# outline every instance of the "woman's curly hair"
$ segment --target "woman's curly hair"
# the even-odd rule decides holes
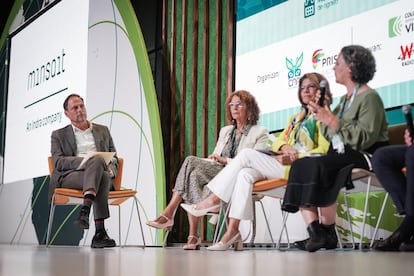
[[[376,62],[372,52],[368,49],[362,46],[358,45],[350,45],[342,48],[341,52],[346,63],[346,64],[350,65],[351,71],[351,77],[353,81],[363,84],[368,83],[373,78],[376,71]]]
[[[226,109],[227,107],[226,117],[228,121],[234,124],[236,123],[234,119],[232,117],[229,104],[234,96],[238,96],[239,97],[242,104],[245,105],[246,109],[247,119],[247,124],[254,125],[256,125],[259,118],[260,112],[260,110],[256,100],[254,96],[249,92],[245,90],[237,90],[239,91],[235,91],[228,96],[226,100]]]

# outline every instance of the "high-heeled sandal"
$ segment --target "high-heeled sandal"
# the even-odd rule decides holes
[[[219,210],[220,206],[220,204],[215,205],[208,207],[204,209],[197,209],[197,206],[193,204],[194,205],[183,203],[181,203],[181,207],[187,212],[192,215],[198,217],[205,216],[207,213]]]
[[[201,242],[201,238],[200,238],[196,236],[191,235],[189,236],[188,237],[187,242],[183,247],[184,250],[199,250],[200,248]],[[196,240],[196,243],[190,243],[195,240]]]
[[[207,246],[207,250],[214,251],[226,251],[233,243],[234,247],[234,250],[237,251],[242,251],[243,249],[243,241],[242,241],[240,233],[238,233],[231,238],[230,238],[228,242],[225,243],[221,241],[215,244],[208,247]]]
[[[168,218],[168,217],[164,215],[161,215],[152,221],[147,221],[146,223],[148,226],[153,227],[159,229],[165,229],[169,231],[171,231],[172,228],[174,224],[174,219],[172,218]],[[163,219],[166,221],[161,223],[159,222],[157,222],[161,219]]]

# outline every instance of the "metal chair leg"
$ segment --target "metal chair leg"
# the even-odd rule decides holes
[[[219,242],[219,239],[225,225],[227,228],[227,219],[230,208],[231,203],[229,201],[226,208],[223,206],[220,207],[219,221],[218,222],[216,226],[216,227],[213,239],[213,243],[215,243]],[[223,209],[225,209],[224,216],[223,215],[223,220],[220,224],[220,220],[221,214]],[[224,204],[222,203],[221,203],[222,205]]]
[[[122,249],[123,246],[121,242],[121,214],[120,205],[117,205],[118,209],[118,224],[119,236],[118,234],[119,241],[119,245]],[[125,241],[125,246],[126,244],[126,239]]]
[[[386,204],[389,196],[388,192],[387,192],[384,198],[382,206],[378,217],[376,225],[372,238],[371,237],[370,248],[374,247],[373,246],[373,244],[375,241],[377,233],[378,232],[382,217],[383,213],[385,209]]]
[[[284,231],[285,231],[288,243],[287,247],[283,249],[289,249],[290,247],[290,242],[289,238],[286,224],[288,217],[289,213],[284,211],[282,211],[282,227],[281,232],[280,232],[278,241],[276,249],[277,248],[279,250],[281,249],[280,246],[282,236]]]
[[[369,175],[368,180],[366,194],[364,207],[364,211],[363,218],[361,235],[359,249],[362,250],[363,239],[365,235],[365,229],[366,219],[368,207],[369,195],[371,184],[372,177],[370,176]]]
[[[48,247],[50,242],[50,238],[53,222],[54,213],[55,209],[54,199],[54,195],[53,195],[51,203],[50,210],[49,218],[47,231],[46,242],[46,246]]]
[[[252,197],[253,219],[251,222],[252,224],[252,234],[250,239],[250,243],[253,244],[256,236],[256,207],[255,205],[258,200],[254,199],[255,195],[252,196]],[[262,208],[263,210],[263,207]]]
[[[338,230],[336,224],[335,226],[335,230],[338,240],[339,246],[342,250],[344,248],[341,240],[341,237]]]
[[[267,228],[272,244],[273,247],[276,247],[274,240],[272,236],[270,225],[268,221],[268,219],[265,211],[264,206],[261,200],[257,200],[261,206],[262,210],[265,220]],[[254,233],[256,233],[256,231],[254,228]],[[255,223],[254,226],[256,226]],[[256,215],[255,218],[256,220]]]
[[[344,201],[346,209],[348,224],[351,236],[352,244],[352,248],[355,249],[355,241],[353,231],[352,224],[350,216],[350,212],[347,198],[347,194],[345,191],[344,196]]]
[[[141,233],[143,244],[144,249],[146,246],[144,234],[143,229],[140,213],[137,199],[134,195],[133,201],[134,200],[137,211]]]

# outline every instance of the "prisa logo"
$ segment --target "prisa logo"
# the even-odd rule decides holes
[[[326,55],[322,52],[322,49],[319,49],[315,51],[314,52],[312,55],[312,65],[314,69],[316,69],[318,65],[318,64],[321,60],[322,57]]]
[[[293,59],[290,59],[286,58],[286,66],[289,71],[288,72],[288,77],[289,87],[291,87],[297,85],[299,77],[301,76],[301,71],[300,66],[302,65],[303,61],[303,51],[300,56],[296,58],[295,62],[293,62]]]

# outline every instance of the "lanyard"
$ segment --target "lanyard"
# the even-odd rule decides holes
[[[285,134],[285,141],[288,141],[289,139],[289,137],[296,124],[297,123],[301,121],[302,119],[301,112],[299,112],[297,116],[293,119],[288,128],[286,129]],[[306,114],[304,118],[308,117],[307,116],[307,114]]]
[[[358,91],[361,86],[361,85],[359,82],[354,89],[351,97],[349,101],[348,100],[348,105],[345,107],[347,101],[345,97],[345,100],[341,106],[341,107],[338,118],[341,119],[345,113],[349,110],[356,95]]]

